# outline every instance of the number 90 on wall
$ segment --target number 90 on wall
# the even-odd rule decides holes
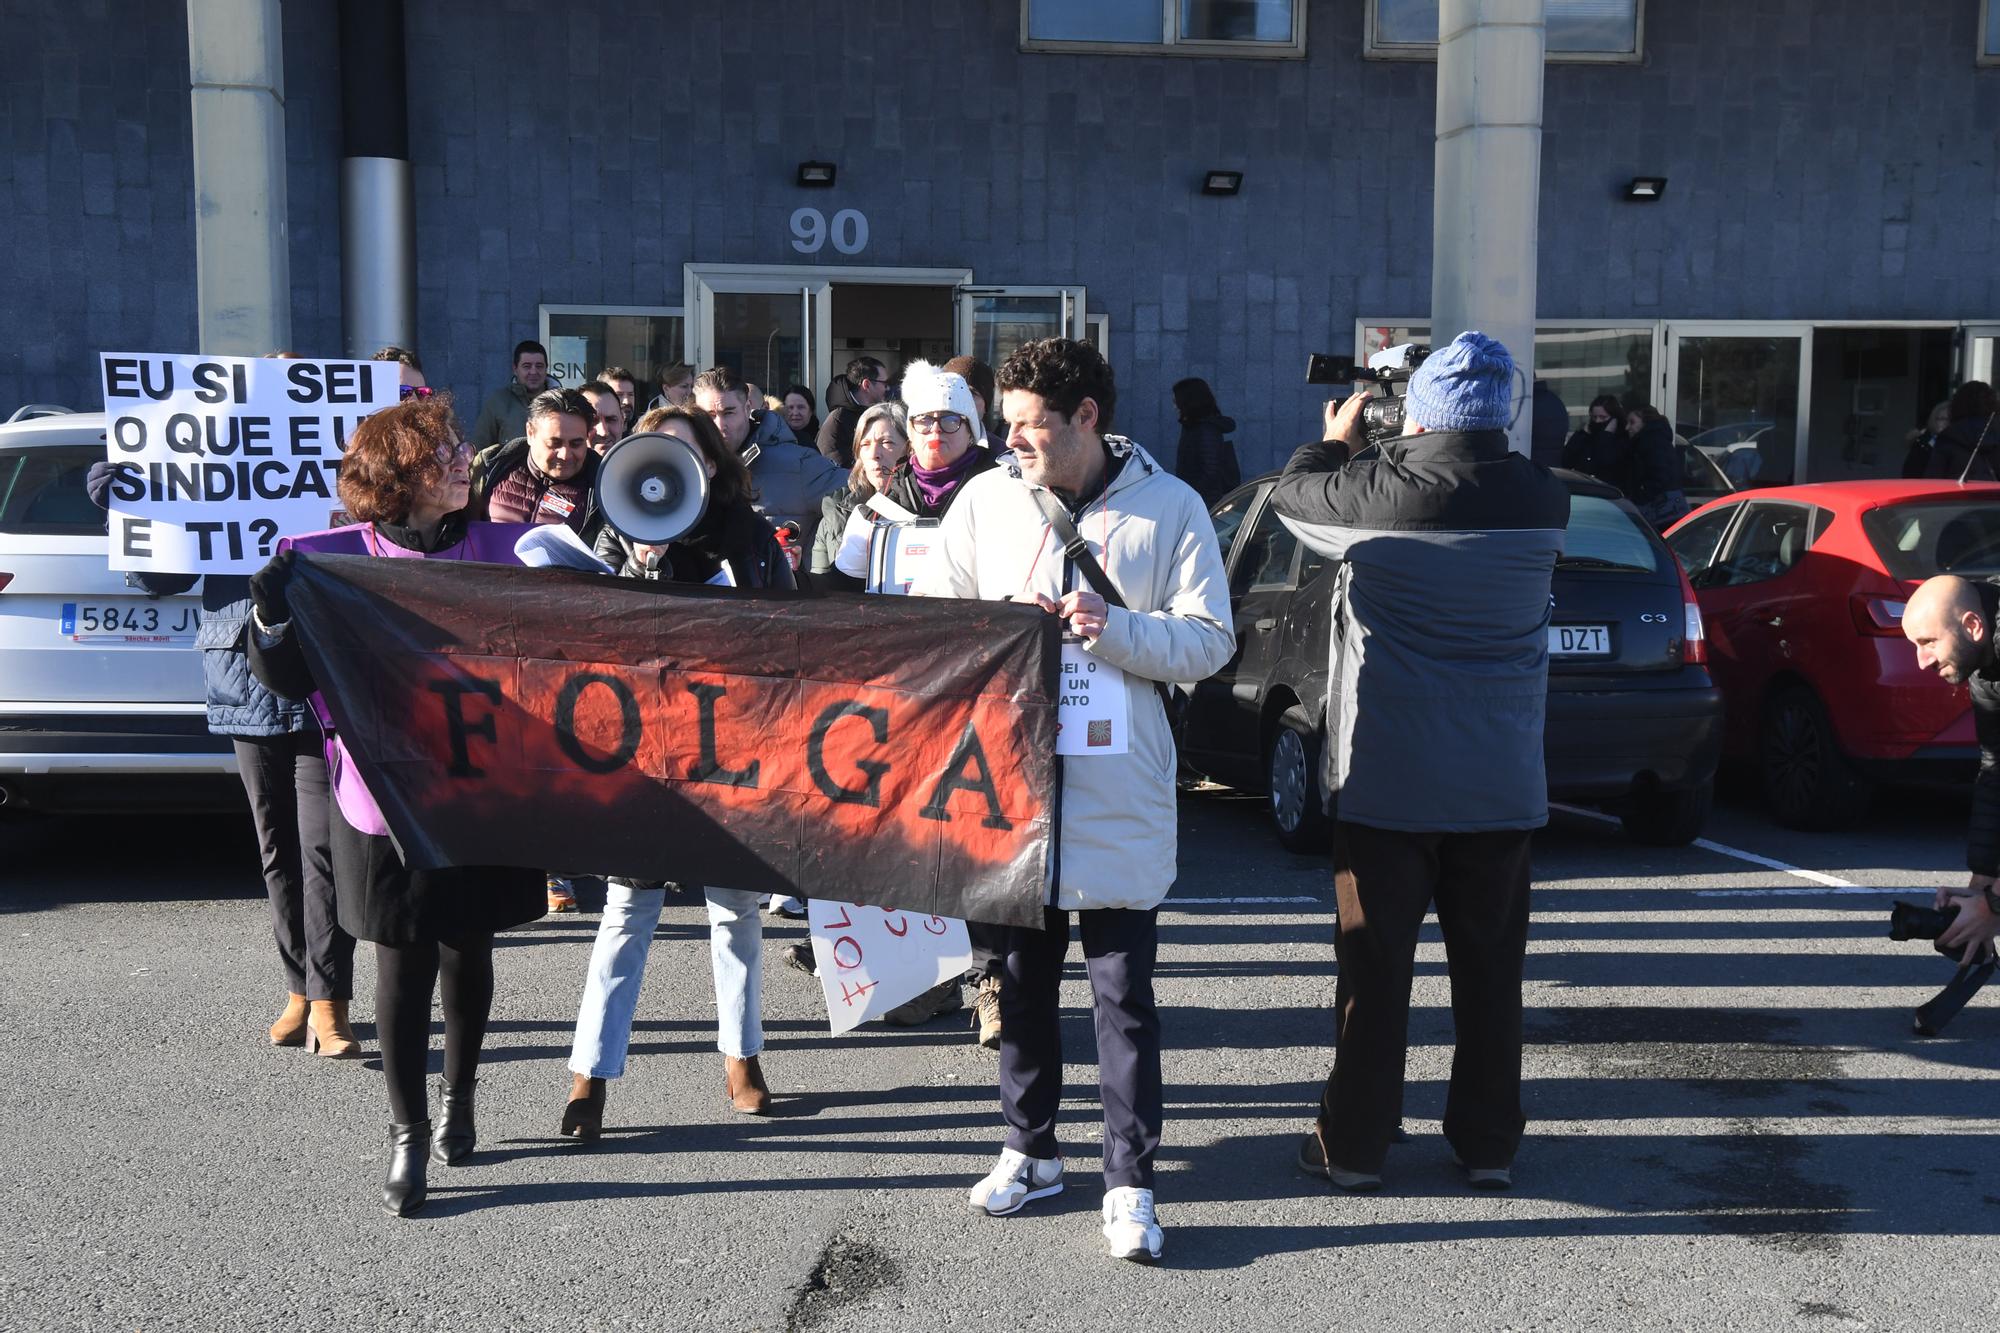
[[[869,224],[864,214],[854,209],[842,209],[834,214],[830,223],[822,211],[812,207],[803,207],[794,211],[790,217],[791,243],[795,251],[809,255],[820,253],[830,241],[834,249],[841,254],[851,256],[860,254],[867,246],[869,238]]]

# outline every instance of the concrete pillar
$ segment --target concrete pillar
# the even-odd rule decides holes
[[[279,0],[187,0],[192,115],[199,351],[216,354],[259,355],[291,346],[282,39]]]
[[[1433,275],[1430,328],[1433,346],[1441,346],[1461,332],[1475,328],[1506,344],[1527,379],[1516,381],[1517,400],[1532,379],[1537,269],[1538,212],[1545,21],[1544,0],[1441,0],[1437,71]],[[1532,411],[1523,405],[1509,439],[1514,450],[1528,454]]]
[[[341,0],[338,12],[342,110],[341,221],[343,337],[345,354],[365,358],[386,344],[416,349],[417,299],[413,177],[408,148],[404,0]]]

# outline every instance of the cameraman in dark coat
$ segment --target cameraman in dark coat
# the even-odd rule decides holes
[[[1269,498],[1288,526],[1315,551],[1338,562],[1327,731],[1327,792],[1338,800],[1334,850],[1339,977],[1336,1055],[1315,1125],[1300,1147],[1300,1166],[1348,1190],[1374,1190],[1400,1114],[1414,956],[1424,913],[1435,906],[1447,945],[1457,1043],[1442,1129],[1476,1188],[1506,1188],[1525,1122],[1520,1102],[1521,980],[1529,915],[1529,836],[1548,820],[1543,745],[1551,577],[1569,515],[1568,491],[1546,468],[1508,450],[1514,360],[1502,344],[1470,331],[1428,357],[1408,381],[1404,434],[1365,454],[1360,393],[1340,408],[1330,440],[1300,448]]]
[[[1955,904],[1960,911],[1954,924],[1938,936],[1939,948],[1955,951],[1965,946],[1964,962],[1971,963],[1993,956],[2000,926],[2000,770],[2000,657],[1995,650],[1994,627],[2000,615],[2000,586],[1944,574],[1925,581],[1909,599],[1903,619],[1903,634],[1916,648],[1921,669],[1934,670],[1946,683],[1969,686],[1981,761],[1974,785],[1967,854],[1970,878],[1965,888],[1940,887],[1934,903],[1939,910]]]

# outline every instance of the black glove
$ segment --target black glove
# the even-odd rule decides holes
[[[92,464],[86,476],[85,484],[88,497],[95,506],[101,509],[108,509],[111,485],[118,476],[117,465],[108,460],[101,460]]]
[[[273,627],[289,621],[292,615],[286,591],[294,571],[295,553],[287,549],[274,556],[265,567],[249,577],[249,589],[258,620],[266,627]]]

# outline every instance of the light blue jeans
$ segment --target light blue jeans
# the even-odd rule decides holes
[[[666,897],[664,888],[643,888],[616,879],[608,881],[606,903],[590,960],[569,1066],[574,1074],[609,1079],[623,1076],[645,964]],[[711,887],[704,890],[710,924],[710,946],[718,1025],[718,1048],[727,1056],[743,1058],[759,1055],[764,1043],[761,1021],[761,920],[756,893]]]

